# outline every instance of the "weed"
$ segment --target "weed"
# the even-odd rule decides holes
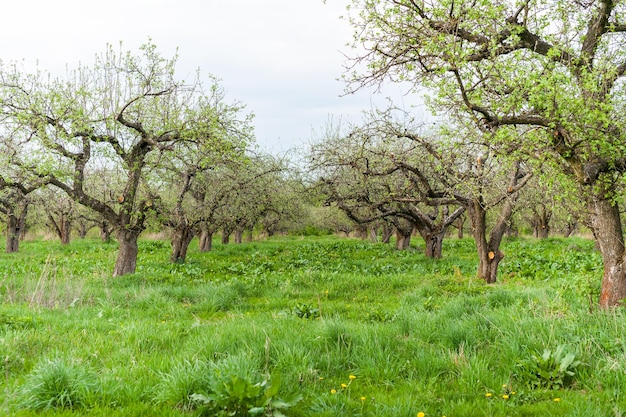
[[[533,389],[535,388],[544,389],[559,389],[571,386],[573,384],[577,369],[583,364],[577,358],[575,353],[568,352],[565,346],[559,345],[556,349],[552,350],[547,349],[540,355],[533,354],[530,358],[520,362],[517,366],[518,370],[516,377],[519,381]]]

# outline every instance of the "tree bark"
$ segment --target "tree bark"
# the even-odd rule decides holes
[[[602,190],[595,193],[589,207],[591,214],[590,223],[603,259],[604,269],[600,293],[599,306],[604,309],[617,306],[626,298],[626,270],[624,266],[625,260],[625,248],[620,214],[618,205]]]
[[[445,227],[443,230],[439,230],[433,231],[429,233],[424,237],[425,245],[425,256],[428,258],[440,259],[442,256],[442,246],[446,231]]]
[[[213,233],[206,229],[202,229],[200,234],[199,241],[199,251],[202,252],[208,252],[212,250],[212,243]]]
[[[128,230],[123,228],[116,231],[116,236],[119,246],[118,254],[113,273],[114,277],[135,273],[138,253],[138,239],[140,232],[133,230]]]
[[[370,241],[373,243],[378,243],[378,228],[376,227],[372,227],[369,234],[370,236]]]
[[[171,243],[172,249],[170,261],[174,263],[184,263],[186,259],[188,248],[195,235],[193,228],[184,227],[186,228],[177,228],[172,231],[172,239]]]
[[[552,213],[544,206],[542,205],[540,210],[533,210],[533,217],[531,222],[533,229],[533,234],[535,238],[545,239],[549,237],[550,229],[549,221],[550,221]]]
[[[496,231],[496,225],[492,231],[491,238],[487,240],[487,234],[486,211],[481,201],[475,200],[468,211],[472,226],[472,230],[476,246],[479,262],[477,276],[483,279],[488,283],[495,283],[497,279],[497,272],[500,261],[504,258],[504,254],[499,250],[500,243],[506,229],[506,226],[501,227],[502,231]],[[503,208],[499,221],[506,222],[507,218],[507,210]]]
[[[234,240],[235,244],[241,244],[243,241],[243,230],[239,229],[236,229],[234,233]]]
[[[72,222],[70,216],[65,213],[60,213],[58,219],[55,219],[53,215],[49,212],[48,217],[50,222],[50,226],[60,239],[62,245],[66,245],[70,243],[71,229]]]
[[[17,214],[13,209],[7,210],[7,228],[6,253],[15,253],[19,251],[19,244],[22,232],[25,228],[25,221],[28,211],[29,202],[23,201],[18,203],[18,209]]]
[[[102,242],[110,242],[111,238],[111,235],[113,231],[111,227],[106,220],[102,220],[99,225],[100,231],[100,237]]]
[[[223,228],[221,242],[223,244],[229,244],[231,231],[224,229]]]
[[[390,240],[393,235],[393,228],[387,225],[384,225],[382,229],[382,235],[381,239],[382,243],[389,244]]]
[[[396,236],[396,250],[407,250],[410,246],[411,236],[414,230],[413,226],[406,228],[396,228],[395,234]]]

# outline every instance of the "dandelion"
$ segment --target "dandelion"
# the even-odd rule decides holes
[[[320,382],[322,380],[324,380],[324,377],[319,377]]]
[[[341,387],[345,389],[346,387],[347,389],[347,384],[343,383],[342,382]]]
[[[363,403],[366,399],[366,397],[365,396],[361,396],[360,399]]]
[[[349,379],[352,380],[356,379],[356,376],[354,375],[349,375]]]
[[[509,399],[509,395],[505,394],[501,396],[503,397],[501,398],[505,399]]]
[[[562,400],[559,398],[554,398],[554,402],[559,402]]]
[[[336,394],[337,393],[336,389],[332,388],[330,392],[332,393],[330,394]]]
[[[425,417],[425,413],[423,412],[418,412],[417,415],[417,417]]]
[[[484,395],[488,398],[492,397],[492,393],[489,392]]]

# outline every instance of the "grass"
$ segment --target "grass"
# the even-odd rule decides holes
[[[443,260],[426,260],[419,250],[399,252],[385,245],[331,237],[285,237],[236,245],[215,244],[212,253],[197,253],[193,245],[187,264],[168,264],[169,242],[141,240],[138,273],[114,279],[109,276],[117,248],[94,240],[74,241],[68,246],[42,241],[23,242],[19,254],[0,254],[0,336],[1,414],[16,416],[187,416],[198,415],[202,410],[191,394],[216,395],[220,388],[228,386],[210,412],[248,414],[228,403],[244,396],[250,405],[261,400],[260,391],[279,400],[290,416],[415,416],[419,411],[428,416],[620,416],[626,406],[626,325],[622,309],[603,313],[595,309],[602,265],[591,241],[576,238],[537,240],[518,238],[505,241],[498,284],[488,286],[475,278],[476,261],[471,240],[446,240]],[[544,350],[563,354],[542,363]],[[274,390],[265,385],[270,377],[281,385]]]

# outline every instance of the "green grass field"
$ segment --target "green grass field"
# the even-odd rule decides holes
[[[488,286],[475,278],[476,258],[472,241],[450,239],[444,242],[444,259],[428,261],[419,249],[399,252],[386,245],[330,237],[284,238],[226,246],[216,243],[211,253],[192,251],[186,264],[168,264],[169,242],[142,240],[137,274],[110,278],[117,245],[92,240],[76,241],[65,247],[50,241],[23,242],[20,254],[0,254],[0,363],[3,397],[0,414],[15,416],[189,416],[201,415],[376,416],[400,417],[431,416],[620,416],[626,413],[626,325],[623,309],[605,312],[595,310],[602,262],[591,241],[578,238],[538,240],[520,238],[505,241],[498,284]]]

